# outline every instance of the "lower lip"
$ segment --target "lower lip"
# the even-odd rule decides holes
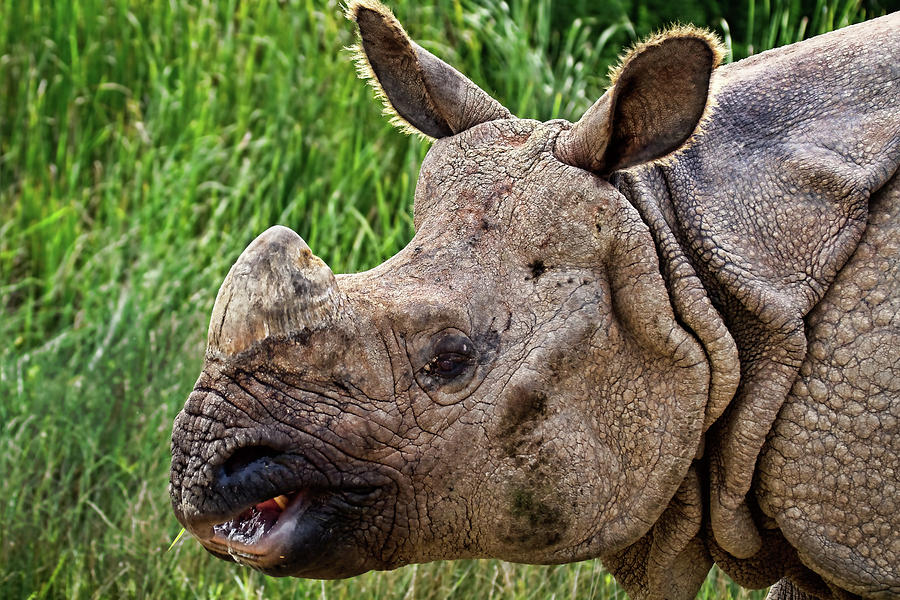
[[[227,552],[237,562],[251,564],[266,556],[277,555],[278,550],[286,545],[297,520],[309,507],[307,495],[299,491],[281,511],[278,501],[274,499],[258,504],[245,513],[235,519],[213,526],[213,536],[208,542],[212,545]]]

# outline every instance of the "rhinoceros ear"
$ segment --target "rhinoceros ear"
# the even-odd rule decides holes
[[[711,33],[691,27],[679,27],[659,34],[638,45],[611,75],[612,85],[572,128],[560,134],[554,153],[563,162],[606,176],[614,171],[659,158],[679,148],[692,134],[703,116],[707,101],[711,72],[719,64],[722,54],[720,43]]]
[[[462,74],[412,41],[389,10],[376,0],[357,0],[349,4],[346,15],[358,24],[360,39],[356,54],[357,67],[361,76],[369,80],[385,104],[386,112],[395,117],[394,123],[409,131],[436,138],[450,136],[487,121],[511,118],[511,113],[504,107]]]

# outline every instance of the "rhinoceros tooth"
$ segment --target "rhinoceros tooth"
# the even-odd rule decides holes
[[[208,333],[208,353],[214,354],[235,355],[268,337],[283,336],[302,331],[319,329],[338,317],[341,306],[341,298],[333,273],[326,264],[312,253],[308,245],[291,229],[281,226],[274,226],[262,233],[246,248],[232,267],[219,290],[213,310]]]

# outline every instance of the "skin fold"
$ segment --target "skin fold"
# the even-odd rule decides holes
[[[400,253],[369,272],[336,276],[292,230],[276,225],[245,249],[223,282],[212,314],[205,366],[173,429],[170,495],[177,518],[212,553],[276,575],[334,578],[435,560],[477,556],[548,565],[598,557],[634,599],[693,599],[713,561],[746,588],[772,587],[770,599],[896,598],[900,593],[900,424],[900,285],[898,212],[900,208],[900,15],[888,16],[722,67],[717,40],[694,28],[676,28],[638,45],[623,61],[610,88],[578,122],[518,120],[471,81],[414,43],[384,6],[365,0],[347,8],[361,32],[356,62],[401,127],[435,139],[421,169],[414,202],[415,237]]]

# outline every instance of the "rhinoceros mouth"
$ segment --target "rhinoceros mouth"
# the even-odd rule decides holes
[[[212,526],[213,537],[207,541],[208,545],[223,549],[237,561],[257,559],[271,554],[271,550],[288,542],[285,538],[291,528],[293,521],[301,517],[310,505],[308,492],[294,492],[276,496],[268,500],[250,506],[235,518]]]
[[[271,575],[317,575],[322,578],[331,578],[351,576],[363,571],[334,557],[329,558],[333,544],[331,539],[339,523],[346,525],[348,514],[366,512],[366,507],[378,494],[379,488],[374,486],[324,490],[310,489],[282,493],[267,500],[249,505],[235,517],[213,524],[206,535],[198,538],[202,545],[213,554],[254,568]]]

